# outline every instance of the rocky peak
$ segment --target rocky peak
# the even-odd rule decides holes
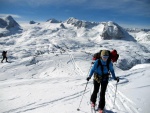
[[[28,23],[31,24],[35,24],[36,22],[32,20]]]
[[[79,28],[83,27],[86,28],[90,28],[95,26],[98,25],[98,24],[94,22],[90,22],[79,20],[73,17],[69,18],[66,22],[68,24],[74,25],[75,27]]]
[[[7,26],[7,22],[0,18],[0,28],[5,28]]]
[[[47,22],[54,23],[58,23],[62,22],[57,20],[53,18],[46,21]]]
[[[20,33],[22,30],[20,26],[11,16],[7,16],[7,17],[3,19],[4,18],[0,18],[0,28],[2,29],[0,33],[0,37],[11,35],[16,33]]]
[[[129,32],[127,32],[121,27],[117,24],[115,22],[109,21],[110,22],[103,23],[104,27],[103,31],[101,35],[103,39],[123,39],[123,38],[127,40],[134,40],[134,38],[127,33]]]
[[[11,17],[13,16],[7,16],[4,20],[7,24],[6,25],[6,29],[15,28],[13,27],[17,28],[20,28],[20,25]]]

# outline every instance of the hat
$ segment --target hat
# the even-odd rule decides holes
[[[109,54],[108,50],[102,50],[101,55],[102,56],[109,56]]]

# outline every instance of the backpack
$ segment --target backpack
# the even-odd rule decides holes
[[[6,55],[7,51],[3,51],[2,54],[2,56],[6,57]]]
[[[111,61],[113,62],[117,62],[117,61],[119,57],[119,53],[118,55],[116,50],[109,51],[108,49],[109,55],[109,57],[108,57],[106,65],[108,70],[109,70],[109,65]],[[95,60],[99,59],[98,62],[97,68],[100,64],[101,68],[103,74],[103,68],[104,64],[103,66],[100,60],[102,58],[100,57],[102,50],[98,51],[100,52],[94,54],[93,56],[93,60]]]
[[[116,50],[112,50],[111,53],[111,61],[113,62],[117,62],[117,61],[119,57],[119,55]]]
[[[115,61],[116,63],[119,57],[119,55],[116,50],[109,51],[108,49],[109,53],[109,58],[107,59],[113,62],[114,63]],[[95,60],[100,59],[100,55],[102,51],[101,49],[100,51],[94,54],[93,56],[93,60]]]

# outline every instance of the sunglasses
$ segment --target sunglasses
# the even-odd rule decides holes
[[[109,56],[102,56],[102,58],[107,59],[108,59]]]

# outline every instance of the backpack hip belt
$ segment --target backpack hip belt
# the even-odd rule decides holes
[[[106,79],[107,81],[109,77],[109,72],[108,74],[100,75],[96,74],[98,73],[94,73],[94,80],[98,82],[99,84],[102,80]]]

